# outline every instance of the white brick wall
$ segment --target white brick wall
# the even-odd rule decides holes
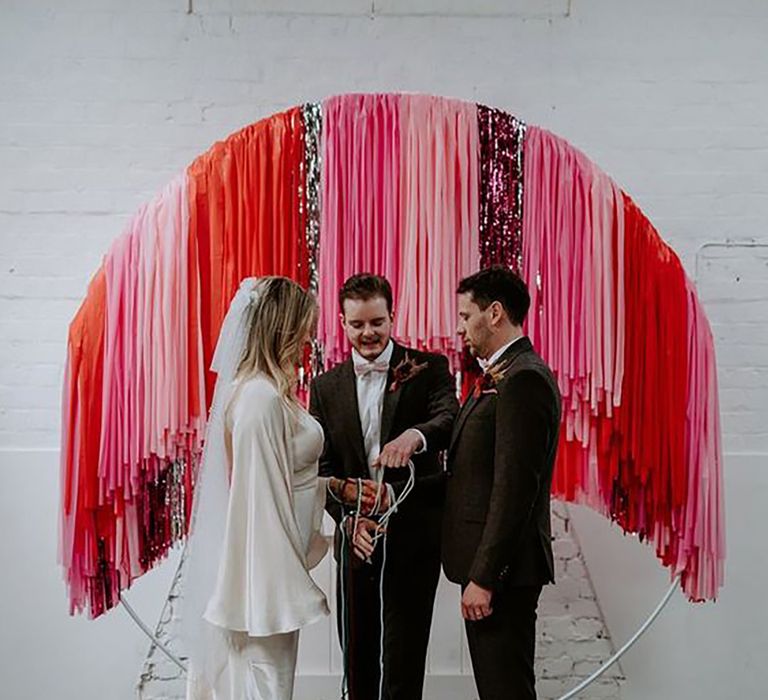
[[[700,295],[708,310],[719,353],[721,416],[726,450],[730,453],[747,453],[768,454],[768,427],[766,423],[766,408],[768,404],[768,284],[768,235],[762,244],[714,244],[701,249],[697,258],[697,272]]]
[[[90,627],[66,620],[63,593],[55,569],[58,409],[66,328],[100,259],[132,212],[214,141],[249,122],[296,103],[354,90],[413,90],[472,99],[510,110],[571,140],[611,173],[635,198],[699,280],[718,340],[726,448],[740,456],[725,463],[731,549],[726,592],[718,608],[685,608],[683,642],[676,628],[653,640],[655,657],[638,648],[627,670],[626,697],[715,698],[716,640],[732,640],[726,668],[733,697],[754,697],[753,678],[767,673],[753,649],[764,649],[767,621],[756,584],[768,576],[756,535],[768,493],[764,456],[768,452],[765,333],[768,310],[765,260],[760,248],[703,248],[707,242],[768,243],[768,57],[768,5],[762,0],[325,0],[192,0],[193,14],[187,14],[189,0],[0,0],[0,427],[1,561],[18,563],[0,578],[0,656],[3,660],[4,694],[16,698],[126,698],[144,649],[140,636],[128,644],[119,611]],[[587,559],[599,594],[608,600],[607,624],[620,643],[664,589],[651,554],[623,543],[608,557],[595,547]],[[642,693],[649,669],[669,686]],[[61,657],[74,631],[84,652]],[[138,606],[153,610],[157,593],[142,601],[140,585],[135,593]],[[39,674],[39,658],[49,659],[49,673]],[[34,604],[15,604],[32,591]],[[631,550],[619,571],[612,563]],[[602,541],[590,524],[588,537]]]
[[[0,362],[0,447],[56,447],[59,380],[65,329],[104,250],[136,207],[219,137],[278,109],[339,91],[404,89],[459,96],[507,108],[572,140],[608,170],[639,202],[691,269],[697,249],[705,242],[768,238],[763,228],[768,212],[768,125],[763,116],[768,98],[764,39],[768,34],[768,10],[761,0],[698,1],[524,0],[474,3],[444,0],[335,0],[331,2],[244,0],[193,0],[194,14],[187,14],[187,0],[29,2],[5,0],[0,5],[0,189]],[[17,391],[31,380],[34,392]]]

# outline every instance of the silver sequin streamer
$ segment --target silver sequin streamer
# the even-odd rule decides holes
[[[305,158],[306,225],[305,232],[309,263],[309,290],[316,295],[319,289],[318,260],[320,241],[321,174],[321,149],[322,109],[320,103],[306,103],[303,107]],[[323,367],[323,349],[316,339],[312,343],[311,367],[313,376],[319,374]]]
[[[171,469],[170,500],[171,524],[171,543],[175,542],[181,539],[185,533],[185,511],[184,488],[185,461],[180,458],[173,462]]]
[[[322,121],[321,105],[317,103],[306,103],[303,108],[304,127],[306,208],[306,227],[305,232],[309,261],[309,290],[316,295],[318,291],[318,258],[320,239],[320,191],[321,161],[320,140]]]

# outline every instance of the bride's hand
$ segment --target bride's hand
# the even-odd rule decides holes
[[[346,505],[356,506],[358,502],[358,480],[354,479],[348,479],[344,480],[332,478],[331,483],[331,488],[335,496]],[[368,479],[360,479],[361,495],[360,502],[362,512],[370,513],[376,502],[377,493],[379,486],[375,481]],[[387,490],[385,486],[382,486],[379,498],[379,511],[385,510],[387,498]]]
[[[357,528],[353,538],[353,550],[356,556],[363,560],[369,560],[375,549],[374,537],[377,532],[383,532],[385,528],[381,528],[375,521],[365,518],[359,518]]]

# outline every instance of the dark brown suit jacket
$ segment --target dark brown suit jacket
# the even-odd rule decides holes
[[[515,342],[496,363],[511,361],[509,368],[495,388],[496,392],[469,398],[460,411],[454,427],[448,455],[448,479],[442,541],[443,568],[449,580],[465,585],[471,580],[487,588],[499,589],[505,586],[534,586],[554,581],[550,518],[550,492],[561,414],[560,393],[550,369],[535,352],[527,337]]]
[[[388,388],[393,378],[392,370],[407,355],[421,364],[426,362],[428,367],[394,391],[385,390],[382,418],[381,441],[382,446],[410,427],[422,431],[427,441],[427,451],[413,456],[416,476],[415,488],[392,519],[388,531],[397,539],[400,530],[404,539],[419,538],[418,524],[439,530],[444,494],[445,475],[440,453],[448,447],[454,419],[458,409],[454,382],[445,356],[408,349],[395,342],[390,365]],[[354,368],[351,358],[313,380],[311,388],[310,411],[322,425],[325,435],[325,446],[320,461],[320,476],[370,478],[359,416]],[[408,469],[385,469],[384,478],[399,495],[408,477]],[[343,515],[343,507],[329,497],[325,506],[338,525]]]

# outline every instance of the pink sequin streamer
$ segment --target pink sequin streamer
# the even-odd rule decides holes
[[[480,207],[479,222],[481,261],[480,266],[484,268],[494,265],[502,265],[520,274],[522,266],[522,224],[523,146],[525,124],[506,112],[478,104],[477,112],[479,128],[480,168]]]

